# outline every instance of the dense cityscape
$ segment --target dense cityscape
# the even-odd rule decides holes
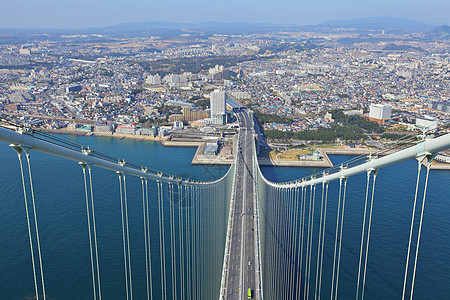
[[[388,32],[375,30],[361,31],[346,28],[302,29],[278,28],[265,33],[243,34],[209,34],[185,33],[180,35],[135,37],[110,37],[99,34],[84,34],[62,35],[48,39],[43,38],[25,39],[23,43],[3,42],[0,46],[0,108],[3,118],[41,128],[112,132],[149,135],[158,135],[157,126],[164,128],[162,136],[168,134],[172,128],[193,127],[211,130],[228,122],[215,119],[211,111],[210,94],[215,90],[226,92],[226,99],[236,100],[252,109],[259,118],[270,137],[280,136],[274,131],[293,132],[307,131],[344,125],[329,112],[343,111],[346,116],[366,116],[393,131],[412,129],[417,124],[434,127],[447,123],[449,119],[450,67],[448,28],[444,26],[427,33]],[[373,104],[382,104],[390,109],[386,120],[377,119],[370,110]],[[228,114],[228,121],[234,121]]]

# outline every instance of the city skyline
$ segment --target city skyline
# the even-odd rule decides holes
[[[214,21],[228,23],[234,22],[253,23],[306,25],[314,25],[333,20],[352,19],[381,16],[387,16],[403,18],[436,25],[450,24],[450,17],[447,12],[450,11],[450,3],[442,0],[433,0],[425,2],[420,0],[412,1],[397,0],[393,1],[383,0],[369,3],[352,0],[339,1],[323,0],[319,2],[314,2],[283,0],[277,2],[249,0],[245,2],[234,0],[223,3],[214,3],[202,0],[197,0],[188,3],[183,1],[175,0],[163,2],[147,2],[140,0],[131,0],[126,2],[98,0],[94,2],[84,0],[63,2],[52,0],[45,0],[37,2],[29,0],[22,0],[4,4],[0,17],[0,28],[41,28],[64,29],[77,29],[101,27],[133,22],[177,22],[194,23]]]

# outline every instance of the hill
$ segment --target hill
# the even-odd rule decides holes
[[[372,30],[380,30],[402,32],[427,32],[433,29],[435,27],[433,25],[424,23],[417,21],[402,18],[392,17],[371,17],[369,18],[356,19],[348,20],[339,20],[327,21],[318,25],[323,26],[328,26],[344,28],[350,28]]]
[[[450,39],[450,26],[445,25],[436,28],[426,33],[426,36],[430,38],[437,39]]]

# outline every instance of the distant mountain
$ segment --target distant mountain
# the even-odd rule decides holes
[[[164,38],[178,37],[186,35],[195,36],[200,36],[216,34],[224,34],[229,35],[266,33],[283,28],[290,27],[286,25],[274,25],[258,23],[224,23],[214,22],[192,23],[154,22],[142,22],[138,23],[124,23],[116,25],[95,28],[75,29],[68,29],[10,28],[0,28],[0,44],[7,43],[25,43],[34,40],[54,40],[82,42],[95,41],[108,41],[115,38],[132,38],[139,37],[160,36]]]
[[[431,30],[436,26],[412,20],[402,18],[390,17],[370,17],[372,18],[367,18],[348,20],[341,20],[327,21],[318,25],[321,26],[328,26],[346,28],[351,28],[371,30],[384,30],[389,32],[393,31],[398,32],[427,32]]]
[[[438,39],[450,39],[450,26],[445,25],[436,28],[426,33],[426,36],[431,38]]]
[[[415,47],[408,45],[399,45],[391,43],[390,43],[385,46],[382,50],[391,51],[401,51],[416,52],[420,52],[424,51],[423,49],[419,47]]]

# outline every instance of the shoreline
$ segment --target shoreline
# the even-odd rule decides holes
[[[159,137],[141,135],[123,134],[94,132],[76,131],[64,129],[40,129],[39,131],[50,133],[64,134],[68,134],[84,136],[113,137],[121,140],[126,139],[133,139],[143,141],[151,141],[160,142],[163,147],[198,147],[191,162],[194,165],[231,165],[235,157],[220,157],[220,153],[217,155],[205,155],[203,154],[206,141],[174,141],[170,140],[171,136]],[[354,148],[346,149],[324,148],[317,148],[320,152],[322,159],[318,160],[300,160],[296,161],[282,160],[275,160],[268,158],[258,158],[258,162],[260,166],[289,167],[312,167],[329,168],[334,166],[328,155],[369,155],[377,151],[375,150]],[[431,166],[431,170],[450,170],[450,164],[446,164],[433,162]],[[387,151],[381,155],[388,155],[396,151]],[[424,160],[423,165],[426,166],[428,160]],[[234,146],[234,137],[233,144]]]
[[[39,131],[50,133],[64,134],[68,134],[84,136],[110,137],[117,138],[121,140],[126,139],[134,139],[144,141],[152,141],[163,142],[169,139],[171,137],[169,136],[162,137],[156,136],[157,137],[142,135],[123,134],[95,132],[77,131],[70,130],[64,129],[40,129]]]

